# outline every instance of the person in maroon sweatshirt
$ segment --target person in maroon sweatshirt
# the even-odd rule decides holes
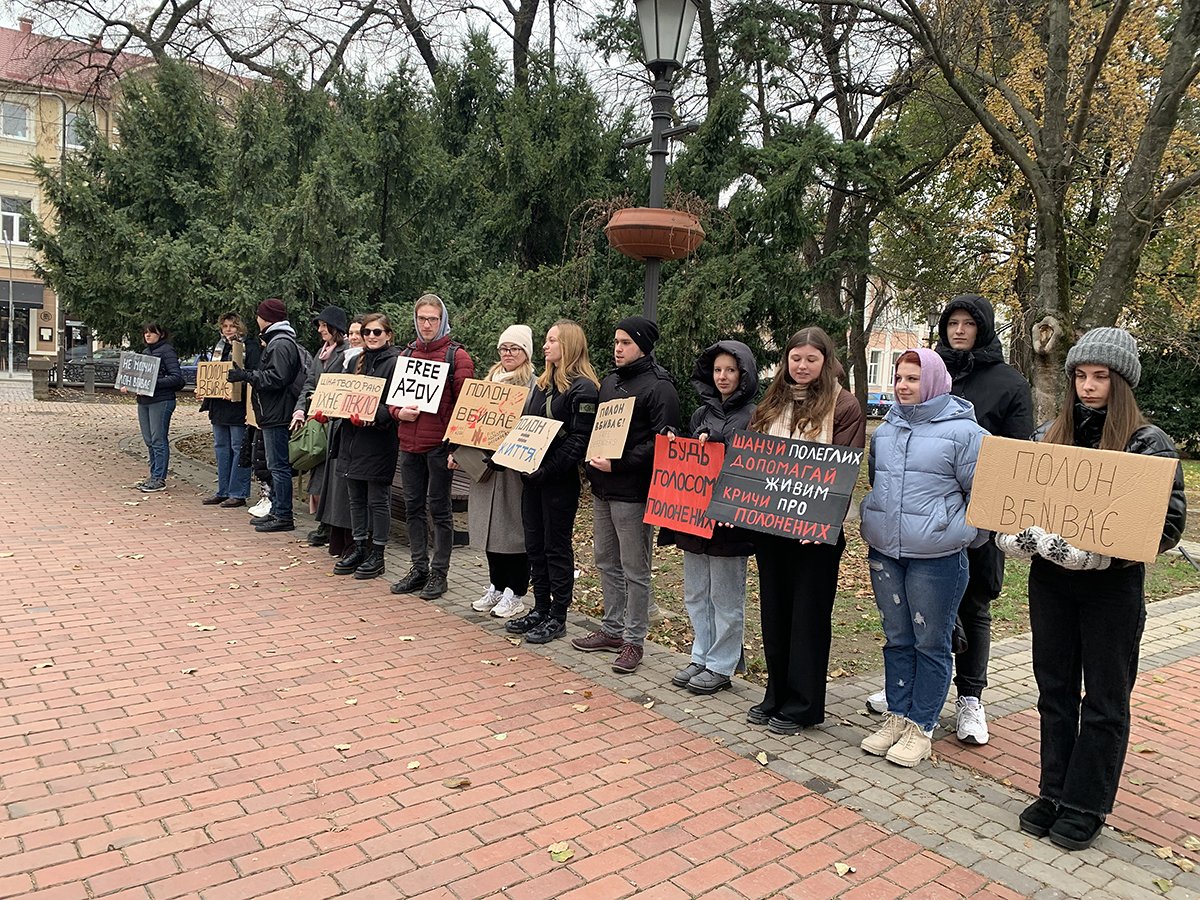
[[[421,599],[432,600],[445,593],[453,538],[453,525],[451,501],[451,473],[447,466],[449,447],[443,439],[453,409],[464,382],[474,376],[474,364],[466,349],[450,338],[449,316],[444,302],[436,294],[424,294],[415,302],[414,321],[417,338],[402,351],[402,356],[450,363],[447,381],[437,413],[420,412],[416,405],[391,408],[393,416],[399,424],[400,464],[411,556],[411,569],[391,589],[392,594],[409,594],[419,591]],[[432,560],[430,556],[427,509],[434,522]]]

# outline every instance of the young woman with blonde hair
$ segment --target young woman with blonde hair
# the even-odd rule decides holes
[[[573,527],[579,503],[581,486],[579,470],[595,419],[599,381],[589,359],[586,336],[579,324],[562,318],[548,330],[543,348],[547,366],[530,393],[524,413],[555,419],[564,423],[537,470],[523,477],[522,519],[535,605],[526,616],[508,621],[506,628],[510,633],[523,634],[530,643],[545,643],[565,635],[565,619],[573,597],[574,576]]]

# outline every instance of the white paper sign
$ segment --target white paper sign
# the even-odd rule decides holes
[[[451,364],[444,361],[418,359],[411,357],[398,357],[385,402],[389,406],[403,407],[415,405],[422,412],[434,413],[438,411]]]

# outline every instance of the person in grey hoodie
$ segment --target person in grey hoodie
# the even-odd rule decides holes
[[[966,522],[966,510],[984,430],[976,423],[971,402],[951,394],[951,379],[943,360],[931,349],[908,350],[897,359],[894,388],[897,401],[873,436],[869,456],[870,491],[861,504],[861,532],[869,547],[869,569],[886,639],[883,653],[888,707],[883,727],[860,743],[863,750],[903,766],[914,767],[931,754],[931,737],[949,688],[953,665],[951,636],[956,615],[968,577],[967,548],[988,538]]]

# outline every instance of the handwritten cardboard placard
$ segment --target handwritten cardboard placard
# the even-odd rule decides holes
[[[493,455],[493,463],[525,473],[531,473],[537,470],[553,440],[561,428],[563,423],[559,420],[530,415],[525,415],[520,418],[516,426],[502,442]]]
[[[724,445],[677,437],[673,442],[663,435],[657,435],[655,441],[654,468],[643,522],[709,538],[713,535],[714,523],[706,513],[724,457]]]
[[[633,413],[635,398],[630,397],[607,401],[598,405],[593,428],[585,455],[585,459],[601,458],[619,459],[623,454]]]
[[[122,351],[119,358],[118,369],[115,385],[118,389],[124,387],[129,391],[139,395],[150,396],[154,394],[161,360],[157,357],[130,351]]]
[[[474,379],[468,379],[464,383],[453,410],[444,438],[453,444],[477,447],[488,450],[496,450],[517,424],[529,392],[528,387]]]
[[[1035,525],[1060,536],[1077,548],[1124,559],[1151,562],[1157,555],[1173,478],[1178,464],[1176,459],[1024,441],[989,436],[984,438],[977,464],[967,516],[968,523],[979,528],[1013,534]]]
[[[443,392],[446,385],[450,364],[442,360],[426,360],[402,356],[397,359],[386,399],[386,405],[399,407],[416,406],[422,412],[437,413]]]
[[[225,375],[233,369],[233,362],[207,361],[197,363],[197,374],[195,392],[195,396],[200,399],[208,398],[232,401],[240,398],[241,393],[240,389],[242,383],[230,383]]]
[[[737,431],[730,442],[707,512],[711,519],[766,533],[830,544],[837,542],[861,466],[863,453],[861,449],[781,438],[753,432]]]
[[[320,411],[332,418],[349,418],[355,414],[365,420],[374,419],[386,385],[386,379],[363,375],[334,373],[321,373],[308,406],[310,412]]]

